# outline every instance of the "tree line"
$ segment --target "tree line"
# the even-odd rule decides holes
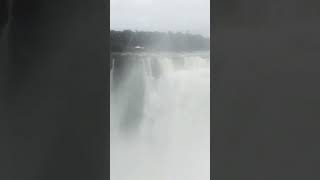
[[[137,47],[141,47],[146,51],[190,51],[209,50],[210,46],[210,39],[202,36],[188,33],[184,33],[178,32],[177,33],[171,32],[156,32],[134,31],[128,30],[120,31],[110,30],[110,43],[112,52],[121,52],[132,51],[137,49]]]

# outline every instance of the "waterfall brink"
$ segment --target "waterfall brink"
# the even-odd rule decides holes
[[[117,180],[180,180],[209,179],[210,175],[210,81],[210,67],[209,52],[201,53],[177,54],[112,54],[110,74],[111,100],[111,130],[111,180]]]

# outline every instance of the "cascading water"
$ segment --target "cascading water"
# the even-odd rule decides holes
[[[209,180],[210,176],[210,62],[208,52],[199,54],[180,54],[176,55],[168,54],[125,54],[114,56],[112,61],[111,78],[111,144],[110,161],[111,180]]]

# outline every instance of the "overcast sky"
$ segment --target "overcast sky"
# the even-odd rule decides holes
[[[210,0],[110,0],[110,25],[112,30],[121,30],[128,29],[133,30],[156,31],[163,31],[184,32],[188,31],[191,33],[201,34],[205,36],[210,36]]]

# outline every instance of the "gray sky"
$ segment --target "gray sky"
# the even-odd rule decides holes
[[[157,31],[171,31],[175,32],[177,31],[184,32],[188,31],[191,33],[201,34],[205,36],[210,36],[210,0],[110,0],[110,23],[111,29],[118,30],[129,29],[134,30]]]

